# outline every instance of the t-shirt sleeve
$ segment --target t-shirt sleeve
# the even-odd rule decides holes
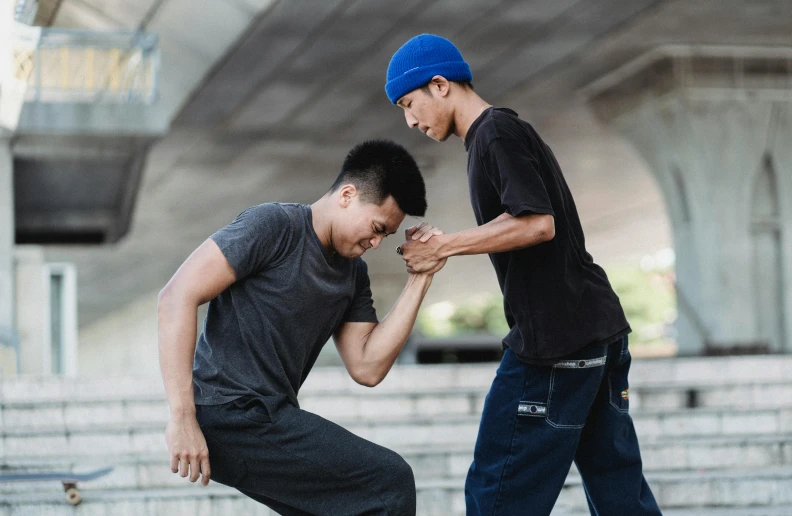
[[[499,193],[503,210],[515,217],[527,212],[555,215],[543,180],[537,167],[537,161],[530,151],[520,142],[514,139],[504,138],[495,138],[489,144],[484,161],[487,172],[493,185]]]
[[[358,268],[356,276],[356,291],[351,303],[344,316],[343,322],[379,322],[373,305],[372,294],[370,286],[370,281],[368,273],[367,265],[361,258],[358,262]]]
[[[276,204],[262,204],[250,208],[239,214],[233,222],[215,233],[210,237],[218,246],[235,272],[237,281],[272,264],[284,254],[291,236],[292,228],[291,221],[288,215],[282,207]]]

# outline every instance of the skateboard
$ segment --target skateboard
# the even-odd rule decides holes
[[[50,481],[58,481],[62,483],[68,502],[72,505],[77,505],[82,501],[80,493],[77,487],[78,482],[94,480],[113,471],[114,467],[108,467],[84,473],[60,472],[32,473],[0,473],[0,483],[7,482],[27,482]]]

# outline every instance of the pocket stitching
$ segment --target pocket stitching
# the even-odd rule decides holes
[[[252,423],[263,426],[269,425],[275,423],[270,414],[268,410],[265,410],[267,419],[267,421],[263,421],[252,418],[247,416],[247,413],[254,410],[254,407],[248,409],[244,409],[238,405],[236,406],[239,411],[238,416]]]
[[[262,425],[262,426],[271,424],[274,421],[270,420],[269,420],[265,422],[254,419],[248,417],[244,414],[240,414],[239,416],[243,418],[252,423],[254,423],[258,425]]]
[[[495,500],[495,507],[493,511],[493,515],[497,514],[499,508],[501,504],[501,494],[503,490],[504,479],[506,471],[509,467],[512,461],[519,422],[519,415],[518,418],[513,421],[511,441],[508,455],[499,479],[498,489]],[[524,397],[526,393],[525,379],[523,379],[523,387],[520,399]]]
[[[548,414],[545,420],[549,425],[555,428],[580,429],[584,427],[588,418],[588,413],[586,417],[586,421],[579,425],[565,425],[556,423],[550,420],[550,409],[552,396],[554,389],[554,383],[556,368],[556,366],[553,366],[551,374],[551,382],[548,397],[547,408]],[[602,373],[599,378],[600,383],[606,367],[605,363],[602,366],[594,366],[602,368]],[[572,369],[593,369],[594,367],[581,367]],[[590,405],[589,411],[590,413],[591,406]],[[595,398],[596,400],[596,393]]]
[[[616,410],[622,413],[629,413],[629,406],[625,409],[620,408],[618,405],[613,402],[614,398],[613,394],[612,381],[612,375],[609,373],[607,378],[608,382],[609,396],[609,404]]]

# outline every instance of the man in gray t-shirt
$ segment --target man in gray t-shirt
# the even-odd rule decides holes
[[[219,405],[246,396],[286,395],[292,404],[297,405],[296,395],[321,349],[339,326],[345,322],[377,323],[377,317],[372,302],[366,263],[360,258],[349,259],[326,250],[313,228],[312,207],[307,205],[270,203],[250,208],[238,216],[235,221],[211,236],[240,281],[235,282],[210,302],[205,327],[198,339],[193,370],[196,403],[200,405]]]
[[[379,323],[373,307],[366,264],[361,257],[368,248],[377,248],[384,237],[395,232],[407,214],[422,216],[426,210],[425,187],[417,165],[407,151],[391,141],[373,140],[351,149],[331,190],[312,205],[270,203],[249,208],[203,243],[184,263],[159,295],[160,362],[171,413],[166,435],[173,472],[206,485],[210,478],[235,488],[284,515],[415,515],[415,488],[412,470],[398,454],[353,435],[339,426],[298,408],[297,394],[324,344],[332,337],[349,374],[359,383],[373,387],[386,376],[406,341],[432,277],[446,262],[440,260],[426,273],[409,275],[404,291],[387,316]],[[210,302],[203,330],[195,343],[196,308]],[[406,231],[424,240],[442,232],[423,223]]]

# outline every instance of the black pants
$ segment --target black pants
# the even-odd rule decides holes
[[[207,442],[211,469],[211,479],[234,488],[283,515],[292,516],[415,516],[416,498],[414,477],[411,468],[397,453],[356,436],[339,426],[316,415],[297,408],[289,403],[286,397],[273,396],[257,398],[243,398],[222,405],[196,406],[197,418]]]

